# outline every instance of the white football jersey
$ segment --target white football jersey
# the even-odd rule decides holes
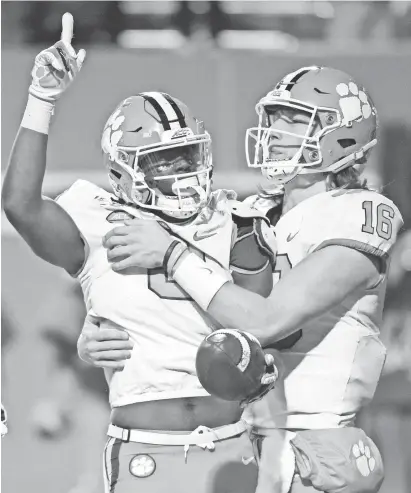
[[[262,400],[249,407],[243,416],[257,427],[299,428],[304,429],[335,427],[351,424],[360,408],[372,399],[385,361],[386,350],[379,338],[386,285],[386,272],[390,250],[403,223],[400,212],[390,200],[376,192],[360,190],[337,190],[319,194],[303,201],[281,217],[275,227],[278,245],[278,253],[274,275],[274,283],[310,254],[329,245],[343,245],[381,257],[381,275],[377,284],[363,293],[353,292],[340,304],[335,306],[322,316],[306,324],[288,339],[288,348],[282,350],[281,358],[285,368],[284,388],[280,384]],[[345,265],[335,265],[335,269],[345,269]]]
[[[110,387],[110,401],[112,408],[138,402],[183,397],[201,396],[208,395],[197,379],[195,368],[196,351],[203,340],[215,327],[210,317],[195,305],[188,295],[173,281],[168,280],[161,269],[150,269],[134,268],[118,273],[113,271],[107,259],[107,251],[102,245],[102,238],[110,229],[123,224],[124,219],[130,219],[129,213],[136,217],[143,217],[148,220],[155,220],[156,216],[114,202],[111,194],[89,182],[79,180],[56,200],[72,217],[84,238],[86,246],[86,262],[77,276],[81,284],[87,309],[91,313],[107,320],[105,327],[113,326],[127,331],[134,344],[132,355],[121,372],[105,371]],[[235,231],[228,205],[227,195],[224,191],[213,192],[214,211],[211,216],[202,214],[190,225],[184,226],[170,225],[176,234],[188,242],[191,249],[200,255],[215,270],[220,270],[231,280],[229,269],[230,249],[235,236]]]

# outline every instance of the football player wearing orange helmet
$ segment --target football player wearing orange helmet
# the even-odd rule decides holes
[[[64,269],[80,281],[89,317],[98,318],[101,332],[109,335],[112,328],[119,328],[126,337],[117,345],[130,354],[122,372],[115,371],[115,362],[108,361],[105,370],[110,389],[111,419],[104,456],[106,492],[129,493],[136,490],[154,492],[167,488],[169,492],[190,493],[195,485],[198,491],[250,492],[256,488],[257,475],[254,454],[238,402],[223,401],[209,395],[201,385],[194,369],[198,345],[219,325],[195,304],[190,296],[165,274],[161,265],[146,268],[116,269],[112,259],[127,256],[127,242],[121,241],[107,251],[102,239],[112,230],[124,239],[125,223],[134,218],[159,224],[173,236],[172,244],[166,256],[175,263],[187,247],[205,262],[210,272],[218,271],[225,280],[232,280],[267,297],[272,287],[271,263],[273,256],[269,224],[263,215],[236,202],[234,191],[211,190],[212,156],[210,135],[183,102],[162,92],[143,92],[122,101],[107,121],[102,136],[102,148],[113,194],[87,181],[79,180],[55,200],[43,197],[41,191],[47,160],[48,131],[55,103],[78,73],[86,53],[72,49],[73,19],[69,14],[64,14],[62,40],[36,57],[28,104],[12,152],[3,187],[3,205],[8,218],[36,254],[45,260]],[[274,374],[264,378],[265,391],[274,378]],[[108,349],[102,357],[110,361],[111,355]],[[151,259],[159,247],[153,243]]]
[[[268,298],[244,290],[228,280],[224,282],[219,273],[204,268],[204,262],[187,250],[175,260],[166,258],[165,271],[208,313],[223,326],[249,331],[265,346],[280,348],[285,369],[284,390],[286,403],[276,388],[262,400],[247,407],[244,415],[262,446],[258,492],[289,492],[340,491],[373,492],[378,490],[383,478],[382,460],[377,448],[362,430],[354,427],[356,414],[373,396],[385,361],[385,349],[379,338],[390,251],[403,224],[401,214],[391,200],[367,187],[361,173],[370,163],[369,154],[377,142],[377,111],[367,90],[349,75],[333,68],[312,66],[299,69],[287,75],[257,103],[258,125],[246,132],[247,161],[250,167],[259,168],[273,183],[273,200],[270,208],[270,193],[250,200],[256,209],[261,205],[272,219],[277,242],[277,251],[273,290]],[[133,247],[132,265],[150,267],[150,262],[160,262],[171,243],[168,233],[152,224],[135,221],[132,227],[138,238]],[[159,248],[149,260],[147,253],[154,240]],[[209,286],[205,297],[203,286]]]

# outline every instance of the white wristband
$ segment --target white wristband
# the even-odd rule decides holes
[[[22,127],[33,130],[40,133],[48,134],[51,118],[54,112],[54,104],[46,101],[41,100],[29,94],[28,100],[21,124]]]
[[[200,258],[195,253],[191,253],[178,262],[172,277],[194,300],[202,309],[206,311],[209,305],[216,294],[224,284],[230,281],[229,274],[225,275],[221,272],[217,272],[213,270]]]

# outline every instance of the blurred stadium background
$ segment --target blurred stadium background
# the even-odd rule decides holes
[[[326,64],[347,71],[364,84],[372,94],[381,118],[380,144],[373,156],[377,178],[402,212],[406,223],[393,255],[382,336],[389,350],[386,367],[374,401],[360,416],[359,421],[381,447],[387,469],[382,493],[407,493],[411,492],[411,64],[411,2],[407,1],[131,1],[107,2],[3,1],[1,6],[2,62],[2,170],[5,169],[12,143],[24,110],[34,55],[60,38],[61,15],[68,10],[75,16],[75,48],[86,47],[88,54],[81,76],[58,105],[49,147],[45,194],[54,197],[78,178],[85,178],[107,187],[99,146],[102,127],[113,107],[124,97],[145,90],[162,90],[181,98],[205,121],[214,138],[215,186],[234,188],[243,196],[254,192],[260,174],[246,170],[243,141],[246,128],[255,122],[254,103],[285,73],[303,65]],[[75,346],[84,315],[80,292],[67,275],[35,257],[2,215],[2,400],[9,414],[9,434],[2,441],[2,487],[4,493],[102,493],[100,460],[108,414],[106,385],[99,370],[89,369],[77,359]]]

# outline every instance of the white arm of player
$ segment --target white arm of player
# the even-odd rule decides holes
[[[351,293],[357,290],[363,290],[375,283],[379,276],[379,260],[359,251],[341,246],[330,246],[309,255],[276,284],[269,298],[265,298],[257,294],[248,291],[231,283],[223,283],[217,274],[206,272],[200,258],[197,263],[191,262],[189,271],[183,261],[177,264],[173,277],[183,289],[223,326],[250,332],[258,338],[264,347],[284,338],[296,331],[307,322],[319,316],[344,299]],[[207,291],[206,299],[210,301],[206,307],[204,291]]]

